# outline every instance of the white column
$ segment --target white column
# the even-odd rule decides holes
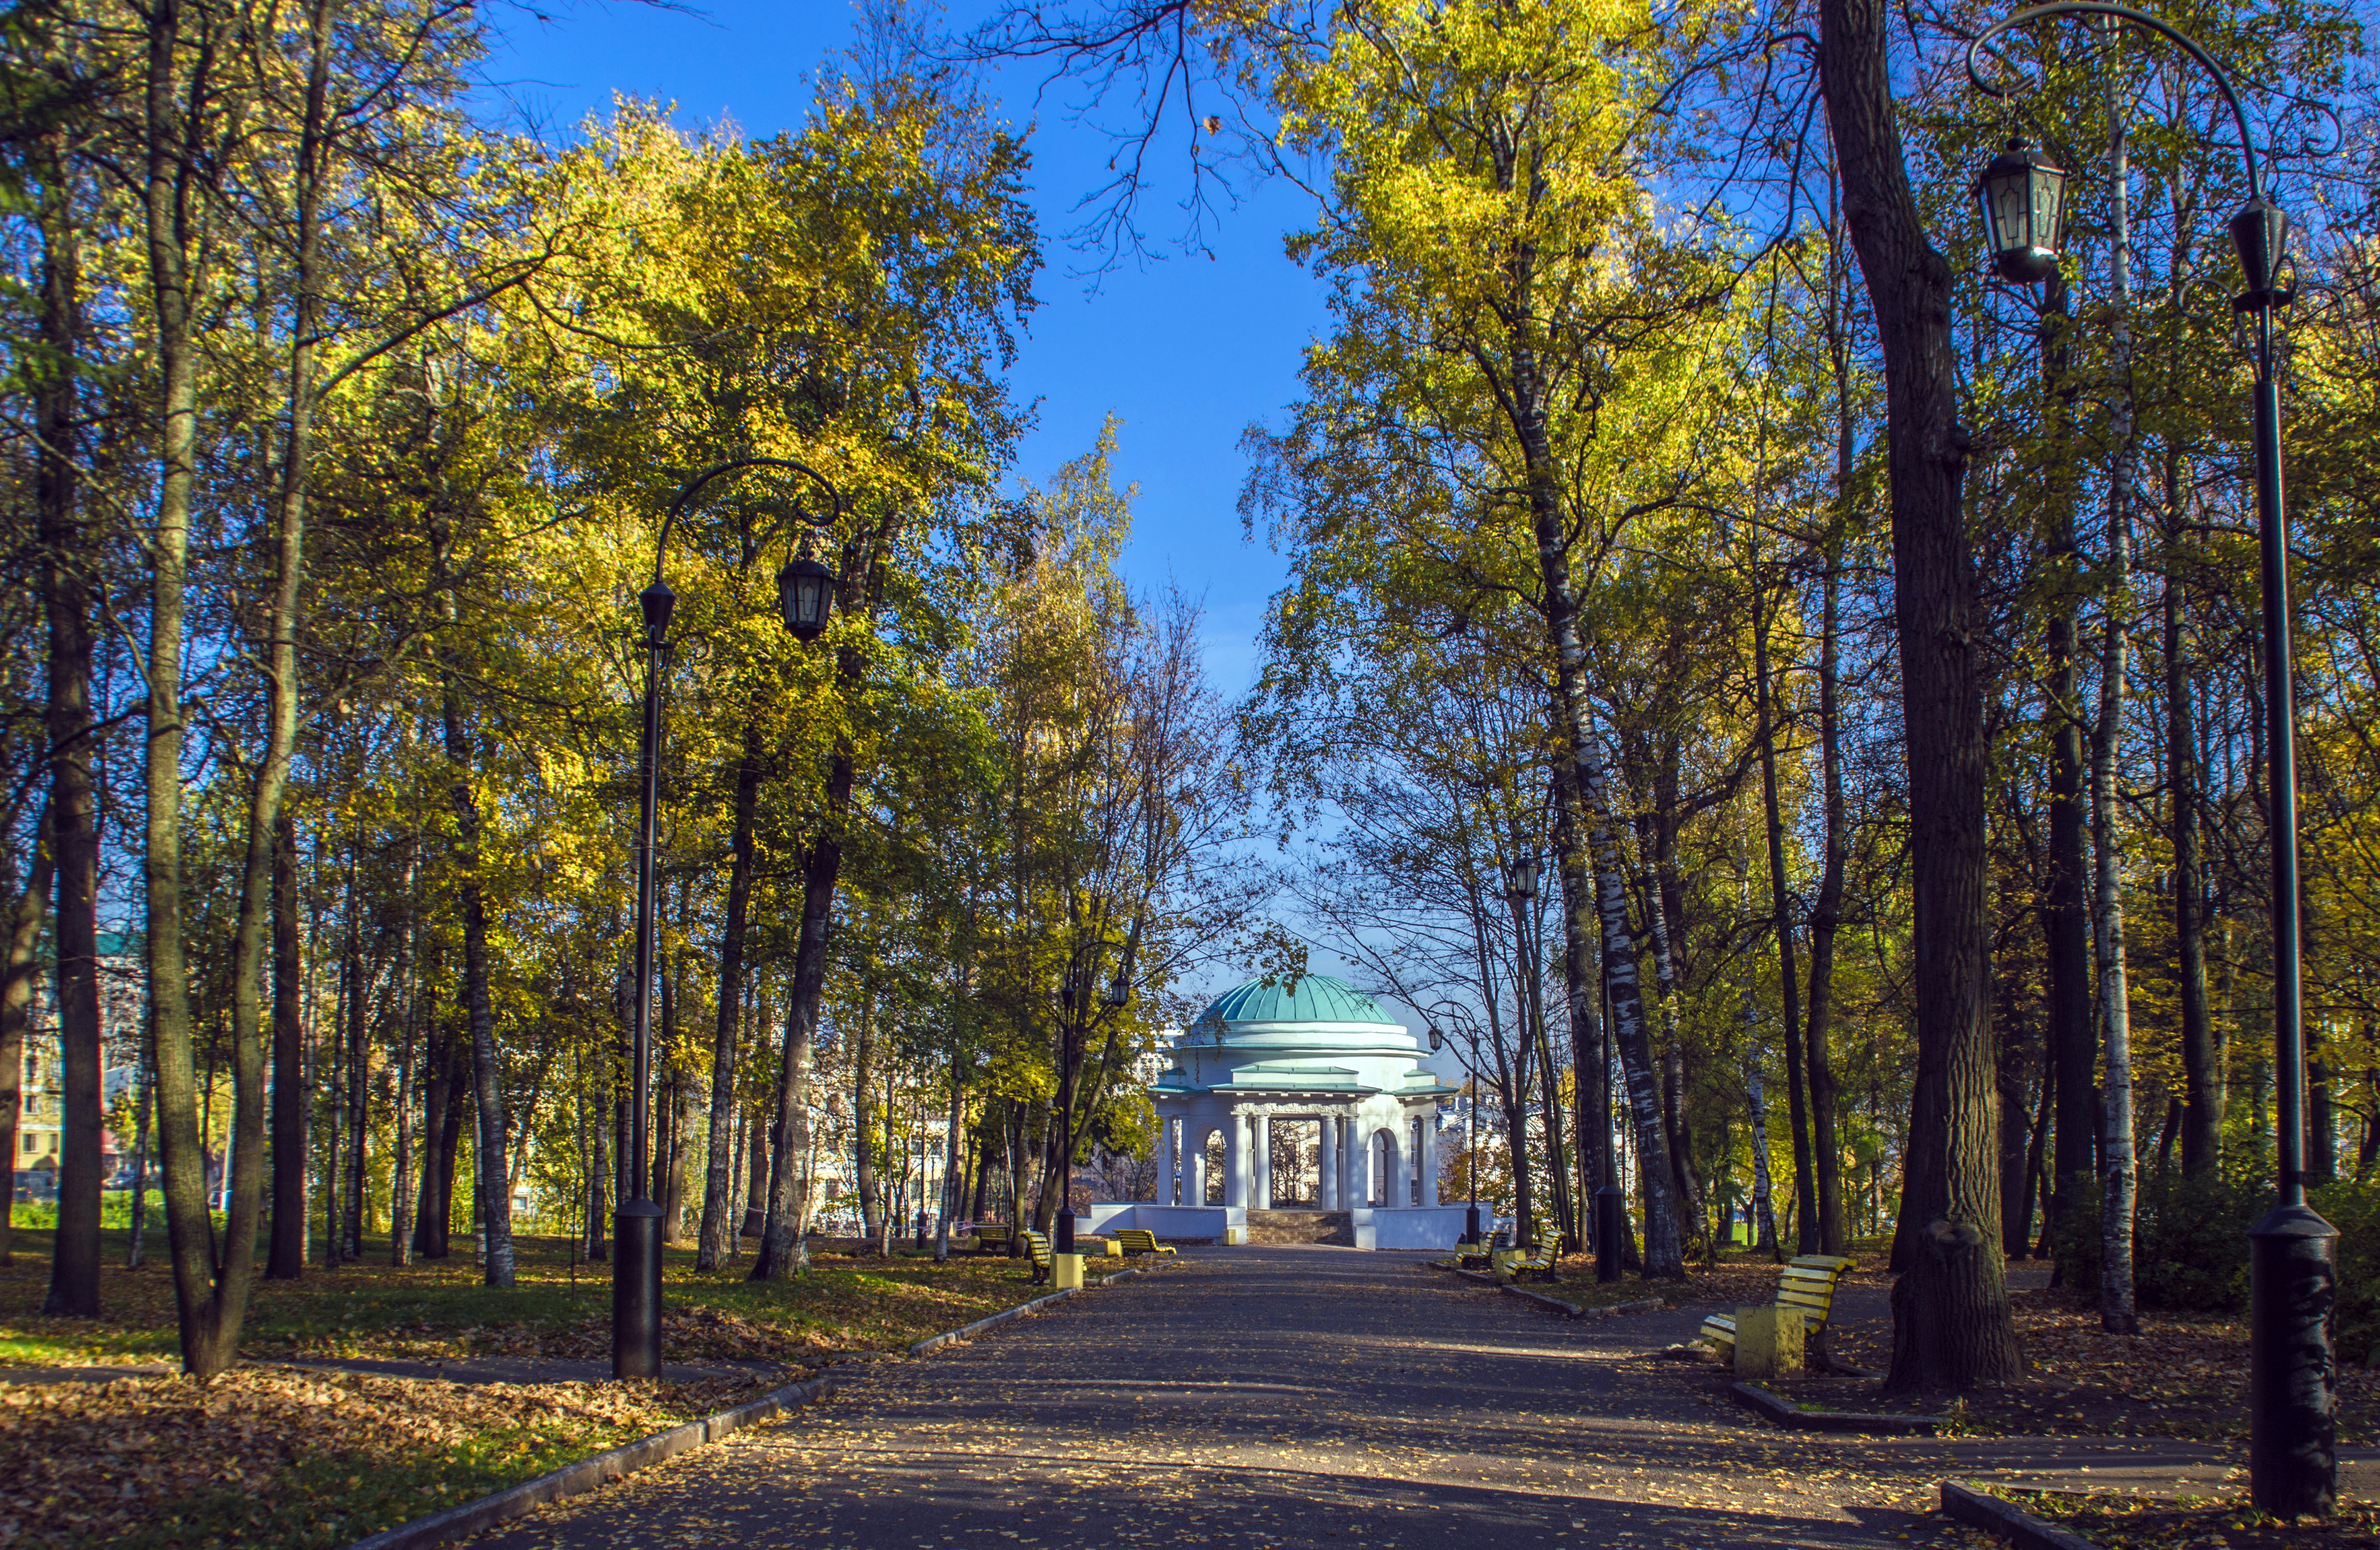
[[[1422,1172],[1421,1190],[1423,1205],[1439,1205],[1439,1165],[1438,1147],[1439,1129],[1437,1113],[1434,1108],[1425,1112],[1422,1121],[1422,1144],[1421,1148]]]
[[[1156,1202],[1163,1206],[1175,1204],[1177,1197],[1176,1182],[1180,1163],[1179,1120],[1176,1116],[1160,1116],[1160,1130]]]
[[[1269,1210],[1272,1205],[1270,1116],[1253,1116],[1251,1143],[1254,1165],[1251,1177],[1250,1205],[1256,1209]]]
[[[1344,1181],[1344,1196],[1351,1207],[1365,1206],[1370,1205],[1368,1166],[1366,1152],[1361,1115],[1357,1113],[1349,1116],[1342,1121],[1345,1144],[1342,1152],[1342,1178]]]
[[[1194,1129],[1187,1116],[1182,1121],[1184,1145],[1189,1148],[1184,1177],[1185,1187],[1183,1205],[1207,1206],[1206,1150],[1203,1134],[1193,1137]]]
[[[1234,1109],[1227,1118],[1224,1193],[1226,1206],[1244,1207],[1247,1205],[1250,1167],[1247,1120]]]
[[[1318,1118],[1318,1156],[1317,1205],[1322,1211],[1342,1210],[1340,1204],[1338,1154],[1336,1144],[1338,1121],[1334,1116],[1324,1115]]]

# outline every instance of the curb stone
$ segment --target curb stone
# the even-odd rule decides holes
[[[470,1502],[442,1510],[353,1542],[347,1550],[427,1550],[527,1514],[548,1503],[593,1491],[609,1482],[771,1419],[787,1410],[814,1402],[831,1388],[831,1379],[820,1378],[782,1387],[755,1400],[603,1452]]]
[[[2023,1550],[2097,1550],[2093,1543],[2029,1513],[2001,1498],[1959,1482],[1944,1480],[1939,1486],[1940,1508],[1950,1519],[2000,1537]]]
[[[1738,1402],[1775,1423],[1791,1429],[1889,1435],[1936,1436],[1947,1418],[1937,1416],[1843,1411],[1806,1411],[1748,1382],[1730,1383],[1730,1393]]]

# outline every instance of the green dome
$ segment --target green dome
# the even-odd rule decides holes
[[[1202,1023],[1364,1023],[1401,1026],[1368,996],[1342,980],[1324,975],[1307,975],[1288,985],[1252,980],[1223,995],[1198,1019]]]

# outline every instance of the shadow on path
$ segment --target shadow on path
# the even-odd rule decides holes
[[[1781,1433],[1710,1401],[1659,1371],[1653,1352],[1690,1337],[1700,1314],[1685,1311],[1572,1323],[1424,1266],[1419,1256],[1298,1246],[1190,1249],[1160,1273],[1087,1295],[917,1362],[885,1362],[854,1373],[826,1403],[486,1535],[486,1547],[735,1546],[1050,1547],[1124,1543],[1158,1545],[1528,1545],[1866,1547],[1906,1544],[1942,1475],[1976,1467],[1966,1444]]]

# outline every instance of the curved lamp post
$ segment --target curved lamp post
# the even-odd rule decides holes
[[[662,577],[669,538],[682,514],[699,491],[717,478],[762,466],[789,469],[805,476],[827,492],[833,509],[826,526],[841,522],[844,500],[834,484],[806,466],[789,459],[757,457],[730,461],[707,469],[686,483],[669,507],[656,546],[652,582],[639,596],[647,657],[639,773],[640,810],[637,844],[638,890],[629,1143],[625,1162],[635,1195],[615,1205],[613,1350],[614,1379],[657,1378],[661,1374],[662,1208],[649,1197],[648,1145],[652,1047],[650,1019],[657,909],[656,817],[662,721],[662,671],[675,596]],[[802,549],[777,576],[780,606],[786,631],[806,644],[823,633],[832,607],[836,574],[809,552],[808,541],[820,523],[796,503],[792,516],[807,525]],[[764,545],[786,526],[782,516],[758,541]]]
[[[2292,297],[2275,284],[2287,234],[2287,217],[2264,193],[2256,148],[2234,87],[2225,72],[2196,41],[2153,14],[2107,0],[2061,0],[2020,10],[1982,31],[1968,50],[1967,69],[1973,86],[1996,97],[2008,94],[1980,70],[1981,54],[1999,33],[2031,21],[2072,16],[2105,18],[2146,29],[2178,45],[2211,77],[2228,106],[2237,132],[2250,197],[2228,224],[2247,285],[2231,308],[2253,320],[2252,414],[2256,466],[2267,730],[2278,1202],[2252,1229],[2251,1483],[2253,1506],[2276,1516],[2328,1515],[2336,1505],[2335,1367],[2331,1340],[2337,1230],[2306,1204],[2304,1182],[2304,1094],[2292,667],[2278,392],[2274,371],[2276,310]],[[1988,239],[2001,272],[2022,282],[2045,277],[2056,268],[2063,212],[2063,173],[2013,146],[1978,182]]]

